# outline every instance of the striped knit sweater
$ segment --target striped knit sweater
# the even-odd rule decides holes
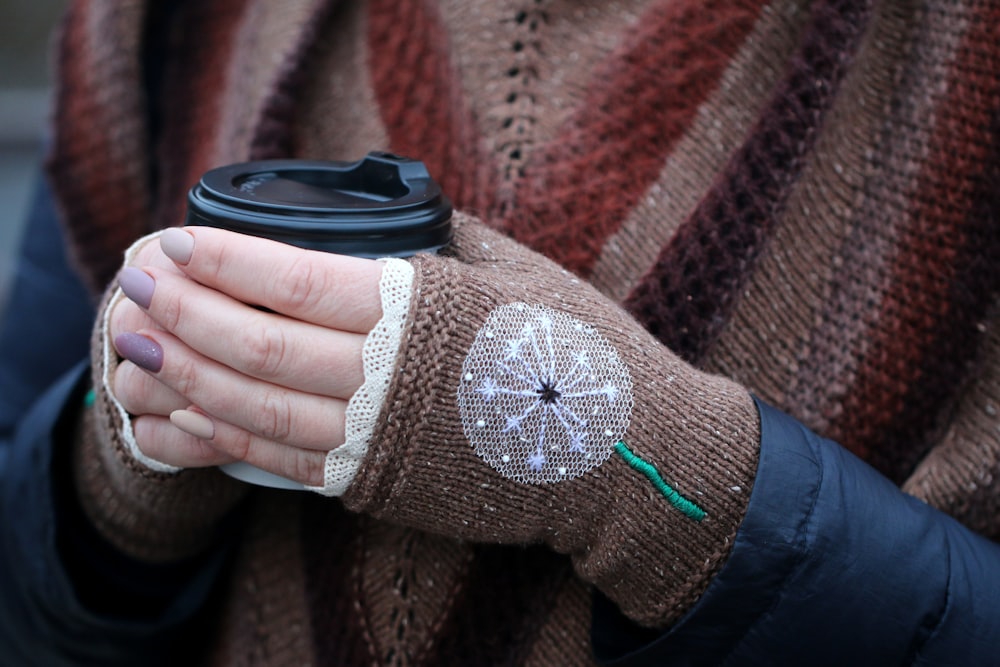
[[[156,22],[155,2],[72,2],[60,39],[60,82],[50,169],[79,267],[96,294],[112,280],[124,248],[139,235],[182,221],[186,191],[206,169],[229,162],[274,157],[354,159],[377,147],[422,159],[458,207],[586,279],[691,365],[724,375],[864,458],[908,491],[993,539],[1000,534],[1000,301],[1000,13],[990,1],[633,0],[570,2],[547,0],[209,0],[185,3],[167,26]],[[542,549],[484,548],[350,514],[316,496],[260,492],[248,501],[253,514],[227,592],[211,664],[588,664],[589,593],[558,557]],[[193,524],[158,528],[156,561],[197,549],[218,514],[208,512]],[[152,105],[143,92],[145,53],[155,35],[169,55]],[[116,498],[113,512],[140,513]],[[149,491],[160,511],[170,501]]]

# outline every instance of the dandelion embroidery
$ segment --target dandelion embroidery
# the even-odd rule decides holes
[[[535,483],[555,482],[581,475],[606,461],[627,429],[632,405],[631,375],[614,348],[593,328],[563,313],[541,306],[516,303],[495,308],[478,334],[464,363],[458,397],[465,433],[477,453],[498,471],[514,480]]]
[[[498,394],[498,388],[492,378],[486,378],[483,382],[482,386],[477,390],[483,397],[486,401],[490,401]],[[469,380],[473,379],[470,373],[467,378]]]

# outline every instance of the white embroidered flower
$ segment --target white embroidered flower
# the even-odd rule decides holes
[[[514,303],[495,308],[478,334],[464,362],[458,397],[464,431],[478,455],[506,477],[523,482],[538,483],[555,482],[579,476],[606,461],[628,427],[632,403],[631,375],[614,348],[593,328],[568,315],[543,306]]]

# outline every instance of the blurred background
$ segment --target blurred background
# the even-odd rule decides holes
[[[23,222],[32,188],[39,170],[51,88],[51,67],[49,54],[52,31],[65,4],[65,0],[0,0],[0,314],[6,298],[13,261],[20,242]]]

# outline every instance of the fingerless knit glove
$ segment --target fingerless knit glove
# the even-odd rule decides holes
[[[758,414],[748,391],[731,381],[695,370],[672,354],[612,302],[558,266],[467,217],[457,216],[455,241],[445,256],[421,256],[411,260],[415,273],[409,311],[385,400],[358,471],[342,498],[348,507],[388,521],[469,540],[494,543],[543,543],[571,556],[580,576],[595,585],[635,621],[659,627],[677,618],[701,593],[724,560],[747,506],[759,448]]]

